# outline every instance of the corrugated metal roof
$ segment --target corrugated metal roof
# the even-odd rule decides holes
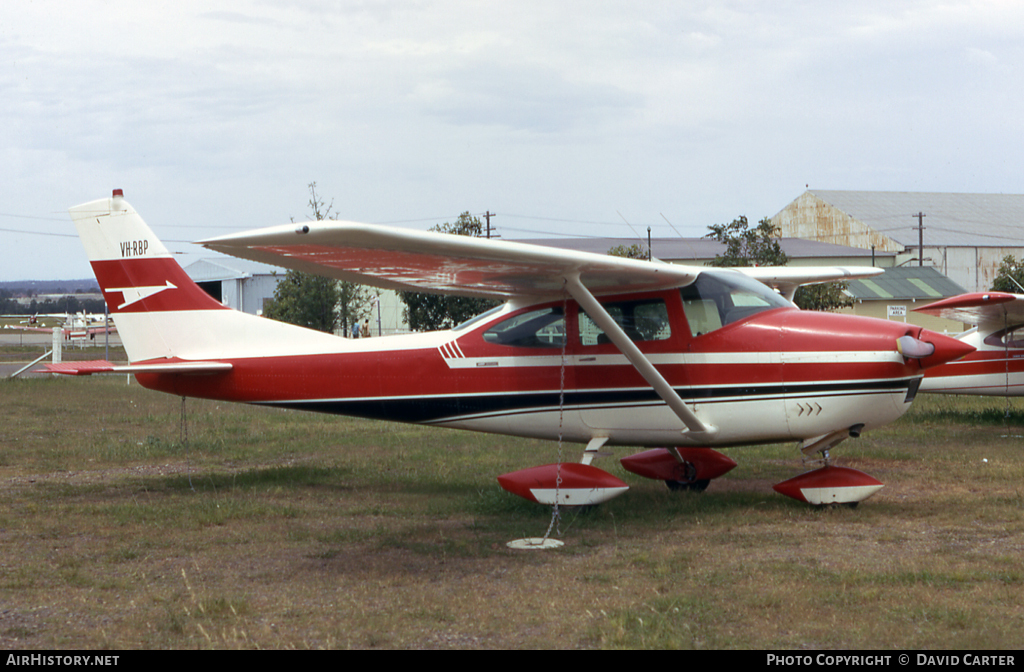
[[[924,246],[1009,247],[1024,246],[1024,195],[1003,194],[808,190],[811,194],[907,247],[918,246],[917,213],[923,212]]]
[[[867,279],[850,281],[848,291],[855,299],[864,300],[897,299],[902,300],[933,300],[953,296],[964,293],[964,289],[932,267],[906,266],[886,269],[882,275]]]

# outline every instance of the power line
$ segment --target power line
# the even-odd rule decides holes
[[[49,217],[26,215],[11,213],[0,213],[0,216],[21,219],[28,219],[52,221],[59,221],[64,222],[68,221],[66,217]]]
[[[14,229],[0,227],[0,231],[30,235],[38,235],[58,237],[78,238],[77,234],[66,233],[58,233],[39,231],[34,231]]]
[[[632,240],[637,236],[607,236],[588,234],[555,232],[550,230],[539,230],[516,227],[502,226],[502,231],[511,231],[546,235],[548,237],[595,239],[620,238],[624,240]]]

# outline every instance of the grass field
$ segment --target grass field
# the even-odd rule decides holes
[[[181,399],[144,390],[123,376],[0,381],[3,421],[0,425],[0,648],[510,648],[716,648],[1016,649],[1024,645],[1024,411],[1003,399],[919,397],[912,413],[888,428],[845,442],[834,454],[840,464],[866,470],[888,486],[857,509],[813,509],[773,493],[771,485],[802,471],[794,444],[727,450],[741,465],[702,494],[679,493],[627,473],[611,458],[596,463],[630,483],[631,492],[584,515],[565,511],[560,526],[565,548],[553,551],[509,551],[507,540],[545,534],[551,512],[500,491],[496,474],[557,460],[553,443],[188,400],[187,442],[182,440]],[[577,460],[580,446],[566,446],[566,460]]]

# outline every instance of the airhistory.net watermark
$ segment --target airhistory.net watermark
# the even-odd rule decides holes
[[[73,667],[96,666],[117,666],[119,655],[66,655],[44,654],[7,654],[5,665],[44,666],[60,666]]]

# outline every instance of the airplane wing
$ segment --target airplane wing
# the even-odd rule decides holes
[[[979,326],[982,331],[1002,328],[1007,325],[1014,326],[1024,323],[1024,295],[1019,295],[1001,292],[981,292],[977,293],[968,293],[937,301],[915,309],[915,311]]]
[[[818,284],[836,281],[842,281],[874,277],[884,273],[884,269],[872,267],[738,267],[734,269],[775,289],[791,300],[797,288],[802,285],[809,284]]]
[[[566,277],[576,277],[595,295],[643,291],[690,284],[704,268],[653,262],[527,244],[332,220],[323,220],[249,231],[199,241],[204,247],[230,255],[343,280],[390,289],[477,296],[503,300],[518,296],[541,296],[562,293]]]

